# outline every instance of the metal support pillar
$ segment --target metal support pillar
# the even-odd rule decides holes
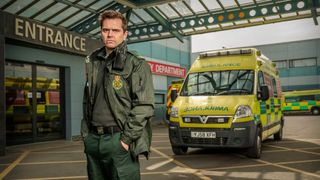
[[[5,51],[5,45],[4,26],[5,28],[4,21],[4,14],[0,12],[0,156],[4,156],[5,155],[6,143],[6,126],[5,107],[6,103],[5,98],[5,82],[4,84],[5,78],[5,54],[4,49]]]

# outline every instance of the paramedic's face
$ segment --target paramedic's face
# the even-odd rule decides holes
[[[104,44],[107,49],[108,53],[109,53],[126,39],[127,37],[128,32],[123,30],[122,27],[122,20],[118,18],[114,18],[116,19],[105,19],[102,24],[101,31],[101,36]]]

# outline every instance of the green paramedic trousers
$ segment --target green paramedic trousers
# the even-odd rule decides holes
[[[138,159],[133,160],[129,152],[125,150],[121,144],[120,139],[120,133],[109,134],[99,135],[93,133],[89,133],[87,137],[84,139],[84,143],[85,151],[87,158],[87,168],[88,176],[89,180],[140,180],[140,167]]]

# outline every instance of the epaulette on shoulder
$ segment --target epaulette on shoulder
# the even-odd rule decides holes
[[[85,61],[86,63],[90,63],[92,58],[91,57],[96,55],[94,54],[96,54],[102,49],[106,47],[99,47],[101,48],[96,48],[93,52],[92,50],[92,54],[91,52],[87,57],[86,55]]]
[[[145,58],[144,57],[139,55],[137,52],[138,51],[127,51],[130,55],[134,56],[136,59],[145,61]]]
[[[131,51],[127,50],[127,54],[128,53],[131,55],[136,57],[137,59],[139,56],[138,54],[137,51],[133,51],[129,50]]]
[[[144,60],[145,62],[145,58],[139,55],[138,55],[136,51],[126,51],[133,57],[128,58],[131,59],[132,63],[136,66],[137,66],[143,62]]]

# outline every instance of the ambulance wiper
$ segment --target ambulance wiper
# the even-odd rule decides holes
[[[200,92],[202,93],[197,93],[191,94],[194,96],[208,95],[214,95],[217,93],[211,92]]]
[[[222,91],[216,94],[219,95],[223,95],[238,94],[251,94],[251,92],[249,90],[245,89],[231,89],[229,90]]]

